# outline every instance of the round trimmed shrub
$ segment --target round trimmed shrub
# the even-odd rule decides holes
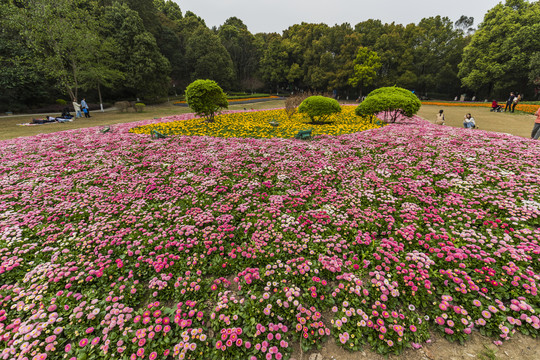
[[[333,114],[340,113],[342,109],[337,100],[330,98],[322,96],[311,96],[306,99],[299,105],[298,109],[298,113],[304,113],[310,118],[312,123],[325,123],[328,118]]]
[[[356,108],[355,113],[359,116],[375,115],[384,112],[391,122],[395,122],[400,115],[410,117],[417,113],[421,105],[421,103],[417,96],[410,91],[399,87],[383,87],[375,90],[368,94],[365,100]]]
[[[135,103],[134,107],[136,112],[143,112],[144,109],[146,105],[143,103]]]
[[[228,101],[226,95],[216,82],[212,80],[196,80],[186,87],[186,101],[188,105],[196,114],[205,118],[209,121],[213,121],[216,112],[223,108],[228,108]]]

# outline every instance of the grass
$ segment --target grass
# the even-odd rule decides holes
[[[495,360],[497,359],[496,352],[491,348],[485,345],[484,346],[485,349],[478,353],[477,358],[480,360]]]
[[[423,105],[418,112],[419,116],[432,122],[434,122],[440,109],[444,110],[446,125],[456,127],[462,127],[463,119],[466,113],[470,113],[474,118],[479,129],[511,134],[524,137],[529,138],[533,127],[534,120],[534,116],[523,112],[507,113],[499,113],[491,112],[489,108],[478,107],[454,106]]]

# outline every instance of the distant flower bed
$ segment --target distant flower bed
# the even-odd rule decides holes
[[[491,102],[444,102],[426,101],[422,101],[422,105],[450,106],[471,107],[484,107],[491,108]],[[517,110],[529,113],[534,114],[540,106],[540,105],[536,104],[517,103],[516,107],[516,111]],[[504,107],[504,103],[499,104]]]
[[[313,129],[312,135],[337,135],[358,132],[382,127],[373,122],[373,119],[359,117],[354,114],[354,106],[344,106],[342,113],[334,116],[332,123],[323,125],[312,125],[307,123],[308,119],[297,114],[293,119],[289,119],[284,110],[251,111],[243,112],[234,112],[216,116],[215,122],[207,123],[202,119],[198,118],[177,121],[157,123],[136,127],[129,131],[139,134],[150,134],[153,129],[163,134],[173,135],[231,137],[274,138],[272,137],[292,138],[300,130]],[[274,122],[278,124],[275,128],[269,122]]]

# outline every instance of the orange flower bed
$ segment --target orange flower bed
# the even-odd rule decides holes
[[[244,98],[234,99],[228,100],[228,103],[241,102],[249,101],[253,100],[266,99],[276,99],[280,97],[276,96],[272,95],[273,96],[261,97],[254,97]],[[174,104],[186,104],[186,101],[176,101],[178,102],[174,102]]]
[[[426,101],[422,101],[422,105],[450,106],[473,107],[484,107],[491,108],[491,103],[487,102],[470,103],[454,102],[446,102]],[[534,114],[540,106],[540,105],[536,104],[517,104],[516,110]],[[504,103],[501,104],[504,108]]]

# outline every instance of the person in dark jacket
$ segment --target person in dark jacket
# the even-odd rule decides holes
[[[505,110],[504,109],[505,113],[507,110],[510,111],[512,110],[512,106],[514,99],[515,95],[514,92],[511,92],[509,97],[506,103]]]

